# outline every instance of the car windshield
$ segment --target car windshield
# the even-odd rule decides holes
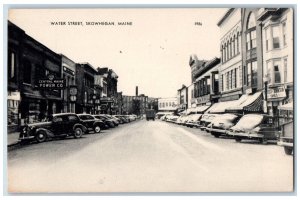
[[[263,119],[263,115],[258,115],[251,114],[243,116],[240,120],[235,126],[235,128],[243,130],[249,130],[253,129],[259,125],[262,121]]]

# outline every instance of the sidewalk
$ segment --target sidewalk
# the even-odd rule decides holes
[[[18,143],[19,142],[18,140],[19,136],[19,132],[15,132],[11,133],[8,133],[7,136],[7,146],[12,146]]]

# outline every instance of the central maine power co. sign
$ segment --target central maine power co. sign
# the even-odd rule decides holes
[[[65,89],[65,83],[64,79],[60,79],[54,78],[54,75],[48,75],[48,79],[39,79],[37,85],[38,88],[43,89]]]

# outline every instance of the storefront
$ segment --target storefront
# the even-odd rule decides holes
[[[257,93],[250,94],[246,94],[241,96],[239,100],[235,101],[235,104],[227,108],[226,107],[226,112],[243,114],[252,113],[263,113],[263,97],[262,92],[255,92]]]
[[[19,119],[20,119],[19,114],[19,107],[21,100],[21,96],[19,91],[8,91],[7,103],[8,111],[7,109],[8,130],[9,132],[14,131],[17,129],[20,122]]]

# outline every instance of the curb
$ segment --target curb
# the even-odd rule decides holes
[[[14,143],[12,143],[7,145],[7,150],[9,151],[21,146],[20,142],[18,141]]]

